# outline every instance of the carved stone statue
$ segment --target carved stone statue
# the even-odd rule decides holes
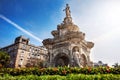
[[[80,58],[81,58],[80,54],[78,50],[78,48],[75,48],[74,52],[73,53],[75,62],[76,62],[79,67],[80,67]]]
[[[70,15],[71,11],[70,13],[70,8],[68,4],[66,4],[66,7],[63,11],[67,12],[66,13],[66,17],[71,17],[71,13]]]

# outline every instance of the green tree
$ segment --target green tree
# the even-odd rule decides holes
[[[0,67],[8,67],[9,63],[10,63],[10,55],[5,52],[1,51],[0,52]]]
[[[42,60],[35,58],[31,58],[30,60],[26,65],[26,67],[43,67],[44,60],[43,62]]]
[[[118,63],[114,63],[116,64],[112,65],[114,68],[120,68],[120,65]]]

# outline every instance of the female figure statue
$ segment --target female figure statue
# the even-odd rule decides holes
[[[66,4],[66,9],[63,10],[66,12],[66,17],[71,17],[70,10],[70,8],[68,4]]]
[[[75,62],[76,62],[79,67],[80,67],[80,61],[81,55],[80,57],[79,49],[76,47],[75,46],[73,54]]]

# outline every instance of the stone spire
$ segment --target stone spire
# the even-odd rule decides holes
[[[63,23],[68,24],[72,23],[71,13],[70,8],[68,4],[66,4],[66,8],[62,11],[65,11],[66,15],[66,17],[64,19]]]

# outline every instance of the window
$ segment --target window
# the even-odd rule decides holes
[[[8,47],[8,52],[11,51],[11,46],[9,49]]]
[[[29,51],[31,52],[32,51],[30,47]]]
[[[23,64],[23,60],[22,57],[19,61],[19,65],[22,65]]]
[[[26,49],[27,46],[24,44],[23,43],[22,49]]]
[[[21,51],[21,53],[24,53],[24,51]]]

